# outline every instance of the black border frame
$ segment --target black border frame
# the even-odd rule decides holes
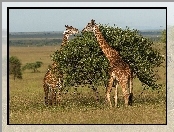
[[[9,121],[10,120],[9,113],[10,115],[9,110],[10,105],[9,107],[10,94],[9,91],[10,91],[9,88],[9,62],[8,64],[9,60],[9,10],[12,9],[166,9],[166,41],[167,39],[167,7],[7,7],[7,125],[167,125],[167,40],[166,43],[166,124],[10,124]]]

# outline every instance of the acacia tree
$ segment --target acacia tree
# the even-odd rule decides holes
[[[39,68],[41,67],[43,63],[41,61],[37,61],[34,63],[25,63],[27,64],[23,66],[22,70],[24,70],[29,69],[30,71],[30,69],[34,71],[32,72],[39,72],[38,69]]]
[[[13,75],[14,80],[17,78],[22,79],[21,64],[20,60],[15,56],[11,56],[9,59],[9,74],[12,75]]]
[[[85,32],[81,35],[76,37],[70,41],[67,45],[63,47],[61,51],[56,51],[52,56],[52,60],[59,62],[61,70],[67,75],[64,76],[65,84],[69,85],[80,84],[87,84],[85,83],[94,84],[100,84],[102,81],[105,85],[109,77],[108,72],[109,68],[109,64],[107,59],[100,48],[96,39],[93,33]],[[148,39],[144,37],[136,30],[130,30],[127,26],[124,30],[115,26],[113,27],[105,25],[99,25],[100,30],[105,39],[109,44],[113,48],[118,51],[123,60],[129,64],[134,73],[144,85],[152,88],[153,89],[160,88],[161,85],[156,83],[157,79],[155,77],[155,73],[154,68],[160,66],[164,60],[158,51],[152,48],[153,42]]]

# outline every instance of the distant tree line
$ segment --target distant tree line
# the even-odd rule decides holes
[[[50,46],[54,45],[57,45],[61,43],[62,41],[63,31],[61,32],[56,32],[52,31],[54,32],[21,32],[13,33],[13,32],[9,34],[9,45],[12,46],[42,46],[49,45],[47,46],[52,45]]]
[[[63,39],[39,39],[41,40],[27,39],[22,40],[18,39],[20,40],[9,40],[9,46],[43,46],[47,45],[48,46],[52,46],[56,45],[61,44],[62,40]]]
[[[9,34],[9,38],[16,38],[14,39],[19,38],[62,38],[63,34],[62,35],[63,31],[59,32],[10,32]]]
[[[23,47],[32,46],[52,46],[61,44],[62,40],[62,32],[49,32],[33,33],[24,33],[20,32],[22,33],[10,33],[9,38],[9,45],[12,46],[25,46]],[[139,31],[143,36],[149,38],[151,41],[156,42],[160,42],[161,40],[161,30],[157,31]],[[164,32],[163,30],[162,32]],[[36,38],[38,39],[35,39]]]

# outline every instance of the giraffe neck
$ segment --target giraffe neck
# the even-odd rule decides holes
[[[106,57],[110,60],[109,58],[114,58],[117,59],[115,58],[120,56],[119,55],[118,51],[117,51],[111,47],[109,45],[104,38],[101,32],[100,31],[98,26],[96,24],[95,27],[94,33],[99,45]]]
[[[66,45],[69,37],[69,34],[65,34],[67,33],[63,34],[63,37],[61,46],[62,46]]]

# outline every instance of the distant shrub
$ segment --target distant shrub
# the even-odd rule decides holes
[[[21,64],[20,60],[15,56],[11,56],[9,59],[9,74],[12,75],[13,75],[14,80],[17,78],[22,79]]]
[[[38,69],[39,68],[41,67],[43,63],[41,61],[37,61],[34,63],[25,63],[27,64],[23,66],[22,70],[24,70],[28,69],[33,71],[34,72],[39,72]]]

